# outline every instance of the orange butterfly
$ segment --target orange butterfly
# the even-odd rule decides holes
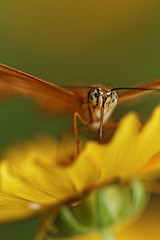
[[[74,128],[76,140],[77,148],[79,153],[78,137],[77,126],[77,116],[82,123],[86,125],[91,129],[100,129],[100,140],[102,137],[102,128],[103,124],[107,121],[118,102],[121,102],[139,94],[147,90],[160,90],[156,88],[160,87],[160,80],[157,80],[151,83],[145,85],[141,87],[130,88],[101,88],[100,86],[92,87],[88,90],[88,87],[84,87],[82,95],[80,90],[78,93],[76,92],[69,91],[63,88],[27,74],[9,67],[0,63],[0,99],[13,96],[23,95],[28,97],[34,100],[41,108],[47,112],[52,114],[59,113],[68,113],[74,115]],[[132,91],[124,93],[118,96],[117,91],[121,89],[126,90],[132,89]]]

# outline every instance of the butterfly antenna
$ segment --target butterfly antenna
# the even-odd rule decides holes
[[[94,87],[92,86],[83,86],[79,85],[81,86],[75,85],[62,85],[64,86],[60,86],[66,89],[89,89]]]
[[[136,90],[149,91],[160,91],[160,89],[158,88],[147,88],[133,87],[121,87],[123,88],[119,87],[121,88],[117,87],[119,88],[113,88],[109,91],[120,90]]]

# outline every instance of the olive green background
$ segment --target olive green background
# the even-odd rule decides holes
[[[105,0],[101,1],[89,0],[47,0],[43,1],[19,0],[1,0],[0,29],[0,62],[49,81],[62,86],[74,83],[97,84],[101,83],[106,86],[119,87],[131,86],[145,82],[148,82],[160,77],[160,2],[155,0],[150,1],[144,0],[120,0],[111,1]],[[0,152],[8,145],[21,139],[28,139],[33,136],[38,134],[49,133],[54,136],[58,137],[63,130],[72,126],[72,119],[58,117],[50,118],[36,114],[34,103],[27,99],[19,98],[3,102],[0,107]],[[38,220],[34,219],[8,224],[0,225],[0,239],[6,240],[33,239],[37,221]],[[160,95],[156,94],[152,94],[142,100],[128,103],[118,107],[113,116],[117,119],[129,110],[134,110],[138,111],[143,122],[147,119],[153,109],[160,101]]]

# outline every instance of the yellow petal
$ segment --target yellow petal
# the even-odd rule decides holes
[[[159,240],[160,238],[160,229],[159,225],[160,215],[160,206],[159,201],[160,203],[160,198],[157,196],[153,196],[150,204],[148,208],[145,212],[143,216],[132,225],[117,232],[117,240],[151,240],[151,239],[155,240]]]
[[[74,161],[70,161],[74,157],[75,146],[72,142],[71,145],[74,150],[65,154],[64,147],[67,149],[66,143],[58,152],[56,150],[58,145],[57,142],[50,140],[46,140],[35,143],[28,144],[24,147],[20,146],[20,150],[12,149],[6,158],[1,161],[0,168],[1,183],[0,187],[0,191],[28,201],[32,203],[37,203],[41,205],[52,205],[57,206],[71,199],[75,199],[82,196],[85,193],[95,188],[104,183],[107,183],[118,177],[124,178],[129,178],[140,173],[141,170],[146,166],[149,171],[151,164],[153,166],[159,167],[159,158],[157,154],[160,150],[160,107],[157,107],[150,119],[143,129],[142,129],[137,116],[135,113],[130,113],[121,120],[120,124],[111,141],[107,144],[101,145],[96,142],[88,142],[78,158],[75,158]],[[157,160],[153,160],[157,155]],[[150,165],[146,165],[150,162]],[[65,160],[67,164],[65,165]]]
[[[84,235],[75,237],[67,238],[61,238],[61,240],[104,240],[97,234],[87,234],[89,235]],[[48,238],[48,240],[58,240],[58,238]]]
[[[2,223],[10,221],[14,221],[30,217],[35,215],[38,213],[36,213],[31,210],[27,208],[16,208],[15,206],[13,207],[14,206],[9,207],[5,206],[0,206],[0,213],[1,211],[0,218],[0,222]]]
[[[0,218],[0,222],[2,222],[14,220],[18,220],[20,219],[29,217],[37,214],[37,209],[39,213],[40,208],[42,211],[43,207],[42,206],[37,204],[38,203],[33,203],[29,202],[26,200],[19,198],[13,196],[5,193],[0,193],[0,213],[1,211]]]
[[[137,117],[134,113],[130,113],[121,120],[120,126],[117,130],[111,141],[108,145],[101,147],[103,148],[102,152],[104,153],[99,156],[103,159],[102,164],[102,182],[108,177],[112,178],[118,176],[116,177],[126,178],[131,177],[138,174],[141,168],[147,164],[152,158],[160,149],[160,107],[157,107],[152,116],[148,122],[141,131],[140,124]],[[157,167],[158,165],[158,159],[157,161]]]
[[[156,153],[155,154],[145,166],[140,170],[140,174],[146,174],[147,172],[151,172],[155,170],[160,169],[160,151],[159,151]]]
[[[92,187],[90,186],[95,185],[100,174],[97,170],[96,166],[93,161],[88,162],[85,158],[79,158],[72,166],[66,167],[59,165],[50,164],[48,160],[43,156],[32,152],[22,161],[8,161],[3,160],[0,168],[2,181],[1,184],[1,190],[8,193],[12,193],[14,195],[28,200],[32,202],[37,202],[43,204],[51,204],[58,205],[63,202],[67,199],[74,198],[82,194],[85,189]]]

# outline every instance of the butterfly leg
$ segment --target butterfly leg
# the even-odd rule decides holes
[[[77,153],[78,155],[80,151],[79,144],[78,134],[77,123],[77,118],[79,118],[79,119],[82,123],[86,125],[87,123],[81,116],[78,112],[75,112],[74,115],[74,130],[76,143],[77,149]]]

